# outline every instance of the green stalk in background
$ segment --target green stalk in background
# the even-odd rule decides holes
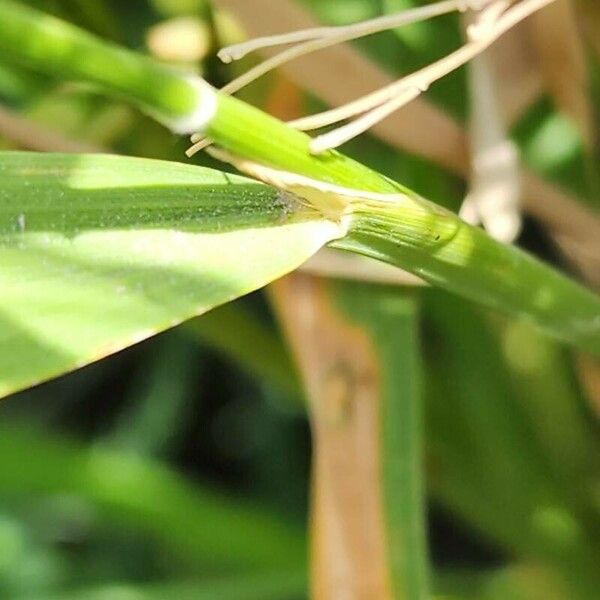
[[[348,192],[346,211],[350,213],[347,235],[331,244],[336,247],[366,255],[403,268],[438,286],[485,305],[531,321],[552,335],[596,354],[600,353],[600,298],[518,248],[498,243],[481,230],[468,225],[449,212],[337,152],[328,152],[321,156],[311,156],[308,150],[309,137],[286,126],[279,121],[235,99],[221,97],[216,115],[208,126],[207,133],[224,148],[246,160],[233,161],[241,168],[254,162],[270,166],[266,176],[276,178],[278,169],[314,179],[314,189],[318,190],[321,182],[343,186]],[[374,200],[367,194],[361,197],[361,191],[400,195],[397,201]],[[299,177],[297,187],[305,189],[309,185]],[[260,167],[250,173],[261,175]],[[288,172],[286,181],[294,181]],[[290,189],[298,191],[291,183]]]
[[[306,545],[302,530],[283,518],[251,505],[246,505],[204,487],[193,485],[158,461],[100,447],[92,449],[60,439],[55,439],[39,431],[34,432],[12,426],[3,428],[0,437],[0,493],[10,498],[54,496],[60,498],[77,497],[95,507],[100,521],[105,520],[149,534],[176,557],[200,565],[223,564],[248,570],[265,571],[302,572],[306,565]]]
[[[245,574],[197,581],[172,581],[156,583],[119,583],[99,585],[82,589],[72,592],[62,592],[58,595],[47,595],[31,598],[31,600],[108,600],[132,598],[143,600],[163,600],[167,598],[175,598],[179,600],[296,600],[306,595],[306,579],[301,572],[280,572],[252,575]]]
[[[289,357],[289,352],[280,337],[274,329],[256,319],[253,314],[238,303],[228,303],[187,323],[185,329],[193,338],[221,352],[251,376],[262,382],[267,382],[292,400],[288,408],[302,408],[301,392],[294,366]]]
[[[454,215],[439,208],[364,166],[334,151],[313,157],[308,151],[308,137],[236,99],[217,95],[206,85],[198,96],[198,86],[187,77],[157,65],[145,58],[103,42],[84,32],[7,0],[0,0],[0,48],[45,72],[98,84],[108,91],[118,92],[164,116],[179,119],[202,113],[206,134],[235,157],[313,179],[316,187],[326,182],[354,190],[355,198],[345,209],[353,212],[346,238],[336,243],[338,247],[368,255],[402,267],[434,284],[470,299],[534,322],[556,337],[594,353],[600,353],[600,299],[596,296],[517,249],[504,246],[492,240],[482,232],[465,224]],[[403,195],[404,200],[398,203],[364,201],[363,191]],[[194,98],[201,103],[194,108]]]
[[[476,309],[449,295],[431,291],[425,295],[425,306],[433,339],[428,340],[427,418],[431,492],[444,506],[510,553],[537,564],[550,565],[572,592],[567,597],[589,599],[598,585],[598,539],[596,532],[597,516],[589,513],[582,505],[589,500],[589,486],[595,475],[595,465],[582,474],[571,470],[568,481],[559,473],[564,466],[557,462],[540,443],[539,437],[544,427],[552,427],[555,445],[560,445],[563,421],[570,428],[569,419],[552,417],[556,404],[550,395],[538,399],[545,404],[533,421],[528,414],[531,410],[511,385],[500,338]],[[580,439],[569,437],[572,446],[586,445],[591,458],[596,451],[592,434],[579,430]],[[554,385],[561,385],[561,373],[545,371],[547,382],[551,376]],[[567,397],[573,411],[577,412],[577,397]],[[535,353],[529,353],[529,360],[535,360]],[[578,466],[580,470],[585,468],[583,460]]]

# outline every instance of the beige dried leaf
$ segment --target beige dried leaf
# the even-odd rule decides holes
[[[576,124],[586,148],[591,149],[594,144],[593,110],[590,98],[585,53],[581,39],[581,33],[577,22],[575,6],[572,0],[558,0],[531,16],[529,23],[531,37],[539,62],[539,68],[545,80],[545,85],[558,108]],[[594,34],[598,36],[598,29]]]

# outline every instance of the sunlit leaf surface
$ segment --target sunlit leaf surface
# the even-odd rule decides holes
[[[258,288],[292,270],[338,234],[336,226],[287,195],[252,181],[203,168],[167,162],[110,156],[57,155],[13,152],[0,154],[0,394],[4,395],[93,361],[220,304]]]

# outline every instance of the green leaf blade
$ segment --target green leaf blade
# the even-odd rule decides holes
[[[96,360],[221,304],[259,288],[299,266],[328,241],[339,235],[337,227],[288,195],[249,180],[201,168],[165,162],[109,156],[78,156],[25,153],[0,153],[0,395],[4,395]]]

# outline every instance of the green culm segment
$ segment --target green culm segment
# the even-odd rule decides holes
[[[259,288],[297,268],[327,242],[339,235],[337,225],[323,220],[319,214],[280,191],[253,181],[196,166],[145,159],[97,155],[68,155],[10,152],[0,153],[0,282],[3,292],[0,304],[0,395],[5,395],[86,364]]]
[[[373,257],[406,269],[433,284],[483,305],[531,322],[553,336],[595,354],[600,354],[600,297],[518,248],[498,243],[481,230],[467,225],[448,212],[438,209],[432,210],[427,204],[407,203],[370,205],[363,210],[357,208],[348,237],[332,243],[337,247]]]
[[[94,84],[104,91],[116,94],[140,105],[158,118],[172,120],[186,116],[195,111],[199,102],[198,91],[182,73],[173,70],[139,54],[135,53],[103,40],[83,30],[51,16],[11,0],[0,0],[0,50],[28,66],[62,80],[71,80]]]
[[[421,276],[429,282],[472,300],[533,322],[554,336],[594,353],[600,353],[600,298],[521,251],[497,243],[480,231],[466,225],[454,215],[418,198],[416,194],[363,165],[332,150],[316,157],[308,151],[309,137],[235,98],[219,95],[215,114],[204,132],[231,154],[278,169],[356,190],[387,194],[400,192],[411,200],[403,204],[355,202],[355,214],[345,239],[335,243],[338,247],[386,261]],[[176,119],[198,108],[199,97],[196,89],[185,76],[135,53],[104,42],[79,29],[9,0],[0,0],[0,48],[37,69],[64,79],[72,78],[96,84],[146,106],[167,119]]]
[[[232,98],[221,98],[217,116],[208,129],[210,136],[230,153],[277,168],[356,190],[348,234],[342,239],[332,242],[335,247],[369,256],[393,264],[419,276],[431,283],[474,301],[530,321],[556,337],[595,354],[600,354],[600,297],[518,248],[499,243],[477,228],[467,225],[454,214],[418,196],[379,174],[337,152],[328,152],[321,156],[312,156],[308,151],[308,135],[294,131],[279,121]],[[360,191],[406,194],[406,199],[399,202],[380,202],[360,199]]]

